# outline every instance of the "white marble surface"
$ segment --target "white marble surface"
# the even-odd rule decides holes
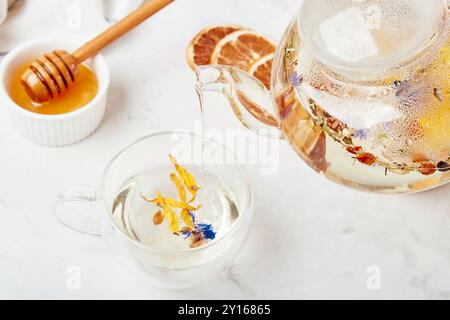
[[[143,25],[137,31],[103,52],[111,67],[112,80],[107,115],[101,128],[90,138],[74,146],[52,149],[32,145],[18,136],[10,124],[4,107],[0,111],[0,298],[120,298],[131,299],[288,298],[427,298],[450,299],[450,186],[426,193],[404,196],[387,196],[367,194],[346,189],[320,177],[300,161],[288,145],[282,143],[280,153],[281,168],[276,176],[262,176],[255,170],[250,171],[256,200],[255,219],[249,238],[233,266],[212,281],[196,288],[180,291],[165,291],[150,287],[143,279],[137,278],[111,256],[101,239],[76,233],[58,224],[50,210],[57,192],[67,185],[78,184],[98,185],[105,163],[119,150],[141,136],[154,132],[177,128],[192,129],[192,123],[200,118],[193,88],[194,77],[184,60],[184,47],[202,26],[220,22],[238,23],[254,28],[279,39],[298,5],[296,0],[178,0],[173,5]],[[73,265],[81,267],[81,289],[72,291],[67,288],[68,268]],[[381,273],[381,288],[373,291],[367,285],[367,267],[377,265]],[[226,108],[226,102],[222,98],[217,109]]]

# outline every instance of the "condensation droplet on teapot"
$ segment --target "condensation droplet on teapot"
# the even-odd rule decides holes
[[[304,1],[298,19],[299,32],[305,44],[315,51],[323,62],[340,70],[363,70],[364,72],[375,71],[380,68],[391,67],[413,55],[428,41],[436,29],[436,24],[442,20],[442,0],[316,0],[314,1]]]

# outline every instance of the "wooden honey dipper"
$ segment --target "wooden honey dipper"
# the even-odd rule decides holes
[[[115,40],[125,34],[132,29],[175,0],[153,0],[146,3],[123,19],[89,42],[88,42],[71,54],[63,50],[56,50],[46,54],[32,62],[30,66],[24,73],[21,78],[21,82],[31,99],[38,103],[43,103],[52,100],[69,88],[74,82],[78,73],[78,65],[95,54]]]

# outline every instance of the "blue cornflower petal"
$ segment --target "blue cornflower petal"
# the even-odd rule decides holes
[[[364,129],[359,129],[355,132],[354,137],[357,138],[358,138],[362,140],[366,140],[368,136],[368,134],[366,130]]]
[[[183,233],[184,237],[184,239],[188,239],[192,234],[192,232],[185,232],[187,233]]]
[[[205,238],[207,239],[211,239],[211,240],[215,239],[216,235],[216,231],[215,233],[214,231],[211,224],[198,224],[197,226],[200,232],[201,231],[202,231]]]
[[[184,235],[185,239],[189,238],[192,234],[192,232],[190,231],[182,231],[180,232]]]
[[[298,75],[296,71],[295,71],[289,75],[289,77],[290,83],[292,87],[298,87],[302,84],[301,83],[303,77]]]
[[[193,212],[189,211],[189,213],[191,217],[193,223],[195,224],[195,214]]]

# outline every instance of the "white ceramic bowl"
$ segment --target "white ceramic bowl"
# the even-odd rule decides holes
[[[39,145],[54,147],[69,145],[80,141],[92,134],[99,126],[103,118],[106,105],[106,98],[110,80],[109,71],[106,61],[101,55],[97,55],[85,62],[95,73],[97,77],[99,86],[98,92],[95,98],[85,106],[75,111],[68,113],[56,115],[48,115],[38,114],[27,110],[21,107],[14,102],[9,95],[8,90],[10,83],[12,74],[24,64],[41,55],[56,49],[62,49],[71,52],[80,46],[80,43],[67,40],[55,39],[46,39],[42,40],[34,40],[21,45],[9,53],[3,60],[0,66],[0,97],[2,104],[8,108],[11,120],[16,129],[27,139]]]

